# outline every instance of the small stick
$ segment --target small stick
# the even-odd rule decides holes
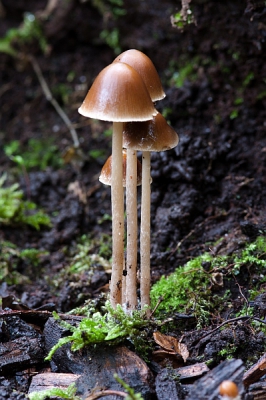
[[[128,396],[125,392],[123,392],[115,390],[102,390],[102,391],[92,394],[85,398],[85,400],[96,400],[102,397],[113,395],[115,396],[119,396],[125,398]]]
[[[74,129],[72,124],[68,117],[56,100],[52,95],[52,94],[43,76],[42,72],[38,63],[36,59],[31,54],[28,58],[31,63],[34,70],[38,79],[44,94],[46,98],[53,106],[57,112],[68,128],[72,137],[73,143],[75,148],[79,148],[80,145],[78,137],[75,129]]]
[[[164,299],[162,296],[160,296],[154,308],[150,314],[149,317],[150,320],[152,316],[153,316],[157,309]]]
[[[200,341],[206,337],[213,334],[215,332],[225,325],[228,324],[243,320],[247,320],[246,321],[250,320],[254,320],[264,324],[266,324],[266,320],[262,320],[256,317],[250,316],[246,315],[248,316],[242,316],[230,319],[225,321],[215,328],[200,338],[196,340],[193,344],[194,344]]]

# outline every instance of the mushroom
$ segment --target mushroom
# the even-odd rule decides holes
[[[227,400],[238,400],[240,399],[238,387],[233,381],[227,380],[223,380],[219,386],[219,392],[222,397],[222,399]]]
[[[135,69],[124,63],[113,63],[102,70],[96,78],[91,87],[84,101],[78,111],[84,116],[107,121],[113,121],[112,154],[112,184],[111,188],[112,210],[112,273],[110,285],[110,303],[114,307],[121,302],[121,285],[124,261],[124,208],[123,191],[122,140],[123,122],[128,121],[143,121],[151,119],[157,113],[150,98],[146,87],[142,79]]]
[[[149,92],[151,98],[153,102],[155,102],[162,99],[166,96],[163,89],[158,73],[155,67],[150,58],[140,51],[135,49],[129,49],[117,56],[113,62],[113,63],[122,62],[127,64],[134,68],[138,72],[142,78]]]
[[[127,164],[126,204],[127,220],[127,282],[126,280],[127,288],[127,308],[130,310],[135,309],[137,305],[136,275],[137,267],[137,203],[136,180],[136,172],[137,154],[136,149],[128,147]],[[150,58],[140,51],[134,49],[130,49],[120,54],[112,63],[118,63],[122,62],[127,64],[134,68],[141,76],[149,92],[151,98],[153,102],[164,98],[165,94],[162,87],[160,79],[155,67]]]
[[[102,168],[99,178],[99,181],[106,185],[112,186],[112,154],[111,157],[110,155]],[[123,269],[122,286],[122,295],[121,300],[122,304],[126,303],[126,278],[127,272],[124,265]],[[123,151],[123,187],[126,187],[126,179],[127,159],[127,152],[124,148]],[[139,160],[137,160],[137,186],[140,186],[142,181],[142,168],[141,164]]]
[[[150,304],[150,191],[150,185],[151,181],[150,170],[150,151],[163,151],[168,150],[176,146],[179,142],[179,138],[177,134],[160,113],[158,113],[151,121],[141,122],[130,122],[124,123],[123,136],[123,145],[127,150],[132,149],[142,151],[142,186],[141,209],[140,245],[141,269],[140,287],[141,295],[141,307],[143,307]]]
[[[111,186],[112,182],[112,155],[110,155],[103,166],[99,177],[99,181],[104,184],[110,186]],[[122,155],[123,161],[123,187],[126,187],[126,179],[127,159],[127,150],[123,149]],[[138,159],[137,162],[137,186],[140,186],[142,181],[142,168],[141,163]]]

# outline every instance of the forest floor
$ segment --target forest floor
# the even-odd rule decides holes
[[[158,318],[173,321],[164,331],[166,335],[181,339],[188,349],[189,357],[185,366],[207,361],[210,370],[229,358],[241,360],[247,370],[265,354],[265,294],[266,178],[266,22],[263,2],[249,1],[191,1],[194,21],[179,29],[171,24],[171,15],[177,19],[181,5],[174,1],[124,1],[121,5],[105,1],[55,1],[55,9],[46,9],[46,0],[2,0],[0,4],[0,37],[7,39],[0,41],[0,175],[6,178],[0,190],[18,182],[26,200],[34,203],[51,218],[51,226],[40,225],[38,230],[28,224],[15,223],[17,215],[9,222],[0,214],[0,295],[11,310],[34,309],[47,305],[61,313],[66,313],[90,300],[102,303],[107,295],[110,276],[111,220],[110,189],[98,181],[100,171],[111,150],[111,123],[85,119],[77,111],[96,75],[115,58],[118,53],[130,48],[141,50],[151,58],[160,75],[167,97],[155,105],[181,137],[176,149],[152,154],[151,254],[152,284],[195,260],[201,263],[198,267],[204,274],[204,285],[197,290],[190,281],[185,287],[187,304],[164,306],[163,301],[158,310]],[[10,370],[1,365],[0,390],[3,399],[23,399],[28,390],[32,375],[50,368],[49,363],[40,361],[36,364],[18,364]],[[74,149],[70,131],[45,95],[40,82],[44,80],[77,131],[80,144],[79,153]],[[155,390],[143,394],[146,399],[187,399],[197,377],[179,386],[175,395],[164,396]],[[152,383],[169,361],[169,353],[162,360],[146,359]],[[10,320],[3,318],[0,335],[3,344],[18,338],[6,326]],[[249,319],[233,321],[209,336],[205,335],[229,319],[249,315]],[[38,19],[44,33],[37,29],[29,35],[24,27]],[[241,386],[242,398],[253,399],[251,394]],[[161,294],[154,289],[153,306]],[[198,257],[206,253],[213,259],[205,261]],[[56,373],[65,370],[57,365]],[[252,316],[262,320],[255,324]]]

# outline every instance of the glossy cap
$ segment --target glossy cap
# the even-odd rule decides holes
[[[112,186],[111,185],[112,165],[112,156],[110,156],[105,163],[101,171],[101,173],[99,177],[99,181],[106,185]],[[126,165],[127,155],[126,150],[123,150],[123,185],[125,188],[126,184]],[[141,185],[142,173],[142,168],[141,164],[139,160],[137,160],[137,186]]]
[[[237,385],[232,381],[228,380],[226,380],[222,382],[219,387],[219,394],[227,399],[236,399],[239,393]]]
[[[134,68],[138,72],[142,78],[149,92],[151,98],[153,102],[163,99],[166,96],[163,89],[159,76],[155,67],[150,58],[140,51],[134,49],[130,49],[120,54],[112,63],[122,62],[127,64]]]
[[[124,123],[123,130],[123,148],[129,148],[141,151],[155,151],[155,152],[168,150],[178,145],[179,139],[178,134],[174,130],[167,122],[163,116],[159,112],[152,120],[143,122],[130,122]]]
[[[79,113],[87,117],[108,121],[120,122],[129,121],[143,121],[151,119],[157,112],[153,104],[146,87],[142,79],[135,69],[124,63],[115,63],[108,66],[102,70],[96,78],[89,91],[83,103],[79,109]]]

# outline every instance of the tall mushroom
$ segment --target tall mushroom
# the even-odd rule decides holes
[[[112,273],[110,285],[110,297],[111,305],[114,307],[121,302],[121,287],[124,259],[124,218],[123,185],[122,140],[123,122],[128,121],[143,121],[151,119],[157,113],[150,98],[146,87],[142,79],[135,69],[124,63],[114,63],[103,69],[96,78],[89,91],[83,103],[79,109],[79,113],[87,117],[108,121],[113,121],[112,154],[112,184],[111,188],[112,210]]]
[[[150,185],[151,181],[150,170],[150,151],[163,151],[168,150],[174,147],[178,144],[179,138],[177,134],[160,113],[158,113],[151,121],[141,122],[129,122],[124,124],[123,137],[123,145],[127,150],[132,149],[142,151],[142,187],[141,210],[140,254],[141,260],[141,276],[140,280],[141,302],[141,307],[143,307],[150,304],[150,217]]]
[[[136,274],[137,266],[137,201],[136,178],[136,173],[137,153],[135,148],[128,148],[127,161],[126,200],[127,224],[127,277],[126,282],[127,290],[127,306],[129,310],[135,309],[137,305]],[[134,68],[141,76],[149,92],[151,98],[153,102],[163,99],[165,96],[160,79],[155,67],[150,58],[140,51],[134,49],[130,49],[117,56],[113,63],[123,62]],[[150,211],[147,208],[146,213]]]
[[[112,186],[112,154],[111,157],[110,155],[102,168],[99,178],[99,181],[106,185]],[[122,289],[121,302],[122,304],[126,304],[126,272],[125,268],[124,270],[125,264],[123,268],[122,285]],[[126,180],[127,160],[127,152],[124,148],[123,151],[123,187],[126,187]],[[137,160],[137,183],[136,181],[137,186],[140,186],[142,181],[142,168],[141,164],[139,160]]]

